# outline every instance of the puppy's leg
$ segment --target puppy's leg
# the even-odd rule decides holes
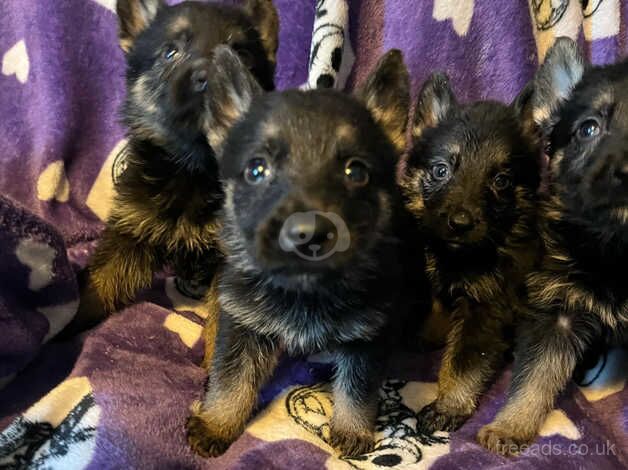
[[[150,286],[156,263],[155,255],[152,249],[141,242],[130,236],[118,232],[108,227],[104,232],[97,248],[90,262],[90,274],[91,282],[103,303],[105,310],[111,312],[119,305],[128,303],[141,288]]]
[[[430,433],[440,430],[453,431],[459,428],[475,410],[479,397],[503,360],[508,345],[503,336],[503,322],[507,320],[481,306],[470,307],[467,302],[462,302],[453,313],[452,327],[447,338],[447,344],[439,373],[437,399],[419,412],[417,425],[424,431]]]
[[[366,344],[343,345],[337,352],[336,374],[333,383],[333,397],[334,405],[331,423],[331,445],[340,451],[342,455],[353,456],[363,454],[372,450],[374,443],[373,435],[378,406],[378,388],[381,382],[381,373],[383,362],[375,351],[375,346]]]
[[[208,311],[207,317],[205,320],[202,336],[204,343],[204,358],[200,366],[209,371],[212,363],[216,342],[218,327],[220,309],[220,305],[218,297],[218,283],[219,275],[216,275],[205,298]]]
[[[277,362],[278,354],[277,349],[270,339],[236,325],[225,315],[221,313],[215,351],[208,382],[208,389],[202,402],[195,402],[191,408],[192,415],[188,419],[186,425],[189,444],[195,452],[205,457],[221,455],[242,433],[255,405],[259,389],[272,373]]]
[[[518,454],[520,446],[529,443],[535,436],[553,406],[556,396],[565,388],[590,337],[595,334],[596,326],[590,322],[575,321],[567,315],[536,315],[533,321],[522,325],[515,353],[515,360],[512,383],[507,403],[490,424],[485,426],[479,431],[478,440],[485,447],[492,451],[506,455]]]

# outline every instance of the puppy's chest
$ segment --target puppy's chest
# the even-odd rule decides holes
[[[468,266],[444,261],[428,250],[426,258],[426,271],[434,292],[438,296],[445,306],[451,309],[459,298],[464,298],[478,304],[502,306],[519,300],[523,286],[523,278],[519,270],[513,267],[510,260],[498,260],[490,266],[479,269],[475,266]]]
[[[308,354],[321,351],[339,344],[357,341],[371,341],[377,338],[387,322],[386,305],[361,305],[357,303],[347,304],[341,300],[333,301],[322,296],[318,298],[312,297],[308,300],[298,299],[273,292],[267,292],[262,289],[248,289],[241,285],[226,285],[222,283],[220,293],[220,303],[224,313],[230,316],[236,322],[262,335],[275,339],[291,354]]]
[[[175,184],[164,184],[163,188],[157,188],[154,182],[144,187],[139,183],[125,187],[123,179],[112,215],[111,220],[118,229],[142,241],[169,251],[176,251],[181,249],[194,250],[202,250],[214,245],[220,229],[217,214],[221,205],[220,188],[204,187],[196,182],[179,181]]]
[[[565,246],[554,245],[546,252],[541,270],[529,278],[528,287],[532,304],[545,309],[552,306],[561,312],[567,312],[571,315],[595,315],[602,323],[615,330],[625,329],[628,325],[628,284],[625,280],[625,258],[617,253],[616,262],[592,258],[591,256],[567,250]]]

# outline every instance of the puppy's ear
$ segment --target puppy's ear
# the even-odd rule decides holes
[[[358,95],[399,152],[404,152],[406,145],[406,133],[410,101],[409,84],[409,76],[401,51],[394,49],[386,53],[379,61],[375,68],[368,77],[366,83],[359,91]]]
[[[419,139],[426,129],[436,127],[442,120],[446,118],[453,109],[457,107],[457,102],[449,82],[449,78],[444,73],[434,73],[424,84],[419,93],[414,113],[414,117],[412,127],[412,133],[413,139]]]
[[[208,83],[208,89],[212,90],[211,96],[207,97],[207,109],[205,127],[207,138],[218,159],[222,156],[223,145],[229,131],[233,126],[248,110],[255,96],[260,95],[263,91],[258,83],[236,53],[229,47],[225,45],[216,47],[210,68]]]
[[[120,45],[125,53],[130,50],[136,37],[151,23],[157,14],[158,10],[166,5],[164,0],[117,0],[116,9],[119,22],[119,37]]]
[[[534,98],[534,80],[532,80],[526,84],[526,85],[512,102],[511,106],[520,122],[524,135],[534,142],[539,142],[541,138],[539,125],[535,122],[534,117],[533,96]]]
[[[273,4],[272,0],[246,0],[243,6],[244,10],[248,15],[259,34],[268,59],[272,64],[276,64],[276,53],[278,48],[279,18],[276,10]]]
[[[585,70],[585,62],[579,51],[576,43],[567,37],[559,37],[548,51],[544,61],[537,73],[534,80],[534,89],[531,99],[531,103],[534,121],[542,128],[547,129],[552,127],[556,112],[562,103],[569,98],[574,88],[581,79]]]

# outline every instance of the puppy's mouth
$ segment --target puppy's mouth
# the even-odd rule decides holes
[[[312,290],[321,284],[322,280],[327,278],[329,273],[322,270],[300,269],[289,267],[271,269],[269,272],[268,278],[273,286],[282,288],[288,290]]]
[[[460,250],[466,247],[466,244],[463,243],[457,240],[445,240],[445,243],[449,249],[454,250]]]

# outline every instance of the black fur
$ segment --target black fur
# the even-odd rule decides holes
[[[408,77],[399,51],[388,52],[370,78],[359,100],[332,90],[294,91],[268,94],[255,100],[246,116],[231,131],[221,161],[226,193],[223,236],[227,261],[217,281],[220,315],[216,347],[204,404],[196,406],[188,424],[189,441],[197,452],[213,456],[225,449],[214,443],[234,441],[241,433],[254,404],[259,387],[269,375],[275,362],[264,359],[264,365],[249,369],[260,353],[271,357],[284,348],[290,354],[306,354],[328,349],[336,355],[337,372],[334,382],[335,411],[331,426],[331,441],[344,454],[361,454],[373,447],[372,435],[376,409],[376,393],[385,357],[387,334],[402,318],[403,295],[404,253],[398,233],[403,211],[394,175],[399,154],[392,139],[405,128],[408,108]],[[219,405],[237,396],[238,410],[225,410]],[[318,211],[319,215],[294,219],[293,214]],[[339,215],[340,225],[328,213]],[[249,344],[240,338],[258,338]]]
[[[599,67],[586,67],[574,41],[561,37],[550,50],[536,77],[533,103],[535,120],[548,137],[550,158],[550,190],[544,205],[540,227],[543,240],[543,259],[540,268],[529,276],[527,283],[532,311],[529,320],[522,327],[518,336],[513,381],[508,402],[492,423],[480,430],[479,441],[490,449],[503,454],[517,453],[521,445],[533,439],[553,405],[555,398],[566,386],[576,365],[588,348],[603,339],[610,345],[627,343],[628,293],[624,269],[628,260],[627,246],[628,236],[628,63]]]
[[[221,257],[217,244],[218,214],[223,198],[215,155],[224,135],[217,111],[229,104],[216,77],[227,82],[231,78],[212,62],[217,48],[228,46],[235,50],[262,87],[272,90],[278,27],[276,13],[270,0],[246,0],[242,8],[190,1],[169,7],[161,0],[119,0],[117,6],[120,28],[120,42],[127,59],[127,94],[122,113],[128,134],[126,169],[116,183],[117,195],[104,234],[90,263],[90,281],[106,310],[110,311],[130,301],[137,290],[150,284],[153,272],[167,265],[173,267],[179,279],[190,281],[190,286],[208,285]]]
[[[501,364],[511,343],[510,331],[522,307],[524,278],[537,256],[537,238],[535,230],[536,201],[539,182],[540,142],[527,129],[529,90],[525,90],[512,106],[486,100],[461,107],[457,103],[446,76],[437,73],[424,86],[419,95],[413,128],[414,142],[402,182],[408,207],[415,215],[426,236],[427,269],[436,302],[450,316],[451,326],[439,375],[439,391],[436,401],[419,412],[419,424],[425,431],[456,430],[475,409],[478,398]]]

